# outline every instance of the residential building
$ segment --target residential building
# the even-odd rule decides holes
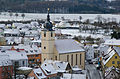
[[[113,66],[111,67],[109,67],[105,72],[105,79],[119,79],[120,76],[119,75],[120,71],[119,73],[119,69],[118,69]]]
[[[94,57],[94,47],[93,49],[92,45],[87,45],[84,47],[86,51],[86,60],[92,60]]]
[[[5,55],[0,52],[0,79],[8,79],[12,78],[13,72],[13,66],[11,60],[10,60],[8,55]]]
[[[119,68],[120,66],[120,48],[118,47],[109,47],[109,48],[106,53],[103,54],[102,63],[102,67],[103,65],[104,70],[109,67],[114,66],[115,68]]]

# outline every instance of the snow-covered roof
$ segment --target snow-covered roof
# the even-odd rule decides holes
[[[34,40],[32,41],[30,42],[37,42],[41,43],[41,40]]]
[[[108,40],[106,40],[104,44],[107,45],[120,45],[120,40],[112,39]]]
[[[3,54],[0,52],[0,66],[8,66],[12,65],[12,63],[9,57],[9,55]]]
[[[43,70],[47,75],[56,74],[57,72],[53,66],[53,65],[47,62],[44,62],[41,66],[41,67]]]
[[[17,46],[15,46],[15,49],[19,48],[20,49],[24,49],[27,55],[38,54],[42,53],[41,52],[41,48],[40,48],[35,45],[25,45],[21,44]]]
[[[74,74],[64,73],[62,78],[61,79],[86,79],[86,74]],[[71,78],[71,77],[72,77],[73,78]]]
[[[60,40],[62,39],[58,40],[55,40],[55,45],[58,52],[58,53],[62,54],[63,53],[67,53],[80,52],[84,51],[84,50],[81,46],[81,44],[76,41],[72,39],[68,39]]]
[[[110,47],[108,50],[108,51],[105,57],[104,56],[105,60],[104,58],[103,63],[104,65],[108,63],[107,62],[113,57],[113,55],[117,52],[114,50]]]
[[[5,29],[4,34],[19,34],[20,33],[18,29]]]
[[[19,51],[19,52],[15,50],[7,50],[4,52],[8,55],[9,55],[10,60],[24,60],[28,59],[26,54],[25,51]]]
[[[46,78],[45,74],[43,72],[40,68],[36,68],[38,69],[33,69],[34,73],[38,79]],[[40,74],[42,75],[39,75]]]
[[[18,70],[32,70],[32,68],[28,67],[19,67]]]
[[[45,63],[51,64],[56,71],[57,72],[61,72],[62,73],[67,72],[67,67],[70,66],[68,62],[59,61],[47,60],[46,59]]]
[[[0,28],[5,28],[5,24],[0,24]]]
[[[120,47],[117,47],[113,46],[113,48],[120,57]]]

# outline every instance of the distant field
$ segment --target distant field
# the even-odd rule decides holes
[[[61,21],[61,17],[65,17],[63,18],[68,19],[72,21],[79,21],[79,16],[82,16],[82,21],[84,21],[88,19],[92,20],[90,21],[95,21],[97,16],[100,15],[104,18],[106,19],[110,18],[111,21],[113,17],[114,18],[115,18],[118,23],[120,20],[120,15],[114,14],[50,14],[50,17],[52,21]],[[14,14],[10,17],[9,13],[4,12],[2,13],[1,13],[0,17],[0,21],[16,20],[18,21],[22,20],[37,20],[37,19],[41,20],[45,20],[47,16],[47,14],[43,14],[31,13],[25,13],[25,18],[23,19],[21,16],[22,13],[18,13],[18,17],[15,16],[15,13],[12,13]]]

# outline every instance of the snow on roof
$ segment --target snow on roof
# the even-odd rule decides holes
[[[86,74],[74,74],[64,73],[63,76],[64,77],[60,79],[87,79],[86,78]],[[71,77],[72,77],[73,78],[71,78]]]
[[[113,48],[120,57],[120,47],[117,47],[113,46]]]
[[[61,73],[66,72],[66,69],[68,65],[68,62],[57,61],[49,60],[45,60],[44,63],[46,63],[50,65],[51,64],[57,73],[58,72],[63,72]]]
[[[61,21],[58,25],[57,27],[71,27],[71,25],[66,21]]]
[[[68,65],[68,62],[56,61],[55,62],[54,60],[53,65],[57,72],[66,72],[66,69]]]
[[[30,42],[40,42],[41,44],[41,40],[34,40],[32,41]]]
[[[112,39],[108,40],[106,40],[104,44],[107,45],[120,45],[120,40]]]
[[[38,26],[40,24],[36,21],[32,21],[30,24],[34,26]]]
[[[54,65],[46,62],[44,62],[41,66],[41,67],[43,70],[47,75],[56,74],[57,72],[53,66]]]
[[[5,24],[0,24],[0,28],[5,28]]]
[[[107,59],[102,61],[104,62],[103,63],[104,65],[107,64],[107,63],[113,56],[116,52],[114,52],[116,51],[111,49],[111,51],[108,51],[110,52],[106,55]]]
[[[35,45],[25,45],[21,44],[17,46],[15,46],[15,49],[19,48],[20,49],[24,49],[27,55],[38,54],[42,53],[41,52],[41,48],[40,48]]]
[[[81,46],[81,44],[76,41],[72,39],[65,39],[63,40],[55,40],[55,45],[58,52],[59,53],[67,53],[80,52],[84,51],[84,50]]]
[[[6,37],[7,43],[10,44],[10,43],[13,44],[14,42],[17,43],[21,43],[22,37]]]
[[[12,65],[12,63],[8,55],[4,54],[3,55],[0,51],[0,66],[7,66]]]
[[[20,33],[18,29],[5,29],[4,34],[19,34]]]
[[[33,68],[27,67],[19,67],[18,70],[31,70]]]
[[[38,79],[46,78],[45,74],[43,72],[40,68],[36,68],[38,69],[33,69],[34,73]],[[41,75],[38,74],[42,73],[41,74]]]
[[[9,54],[10,60],[23,60],[26,59],[24,60],[28,59],[26,54],[25,51],[19,51],[19,52],[15,50],[6,50],[5,52],[8,56]]]

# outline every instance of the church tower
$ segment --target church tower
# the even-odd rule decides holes
[[[41,43],[42,55],[41,53],[42,57],[42,63],[46,60],[53,60],[54,58],[54,48],[55,36],[55,32],[52,28],[53,26],[51,22],[50,21],[49,9],[48,7],[48,12],[47,19],[44,25],[44,28],[41,32]]]

